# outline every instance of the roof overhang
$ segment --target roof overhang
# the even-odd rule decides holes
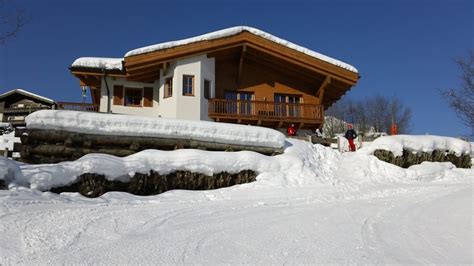
[[[159,70],[162,69],[167,62],[178,59],[203,54],[213,53],[221,50],[230,49],[241,46],[245,46],[298,66],[303,67],[311,71],[325,76],[329,76],[334,80],[338,80],[351,86],[355,85],[359,78],[358,73],[325,61],[315,57],[296,50],[289,47],[272,41],[247,31],[243,31],[234,35],[216,39],[200,41],[141,54],[128,56],[124,58],[124,64],[127,78],[133,80],[138,80],[159,74]]]

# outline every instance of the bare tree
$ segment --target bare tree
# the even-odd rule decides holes
[[[443,91],[443,95],[447,98],[449,105],[455,111],[458,116],[464,123],[466,125],[472,129],[472,133],[474,136],[474,50],[470,50],[467,58],[460,58],[456,60],[456,64],[457,64],[461,71],[461,88]]]
[[[371,131],[388,133],[392,123],[397,123],[398,133],[408,133],[411,119],[411,109],[407,107],[397,98],[388,98],[377,94],[376,96],[368,97],[362,100],[356,101],[347,98],[340,101],[331,107],[326,113],[326,115],[334,117],[348,123],[354,124],[355,129],[361,133],[367,133]],[[345,130],[345,123],[330,121],[331,125],[325,126],[324,128],[334,133],[343,133]]]
[[[5,43],[9,39],[16,36],[16,35],[25,24],[27,20],[24,10],[20,9],[13,4],[11,0],[0,0],[0,45]]]

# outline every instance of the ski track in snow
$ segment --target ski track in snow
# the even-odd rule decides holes
[[[472,263],[472,234],[469,239],[463,236],[469,228],[451,228],[454,222],[462,221],[469,226],[472,221],[472,190],[460,184],[434,184],[430,185],[395,185],[388,187],[370,188],[371,193],[361,195],[329,187],[286,189],[277,192],[264,189],[252,191],[257,194],[246,197],[241,189],[189,192],[182,191],[165,193],[163,197],[140,197],[128,196],[131,200],[122,202],[93,200],[63,202],[51,200],[32,202],[6,201],[2,212],[0,230],[3,240],[0,245],[0,264],[45,264],[82,263],[131,264],[143,262],[183,264],[198,263],[245,263],[249,264],[322,263],[334,262],[355,263]],[[448,220],[447,215],[453,217],[444,228],[440,222]],[[451,202],[457,203],[463,208],[452,209]],[[430,222],[433,217],[440,217],[440,221]],[[281,197],[281,193],[287,193],[287,197]]]

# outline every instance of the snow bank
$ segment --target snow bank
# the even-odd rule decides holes
[[[112,58],[92,57],[82,57],[77,59],[73,62],[71,66],[74,67],[81,67],[96,68],[112,70],[118,70],[122,71],[123,67],[122,62],[123,58]]]
[[[462,140],[450,137],[422,135],[397,135],[393,136],[386,136],[378,138],[369,146],[361,149],[357,152],[368,154],[373,154],[376,149],[391,151],[395,157],[402,156],[404,149],[417,153],[418,152],[432,153],[434,150],[449,151],[454,153],[458,156],[469,154],[471,153],[471,147],[470,143]]]
[[[248,151],[234,152],[216,152],[188,149],[170,151],[146,150],[123,158],[102,154],[89,154],[75,161],[54,164],[32,165],[21,165],[21,171],[31,188],[42,190],[48,190],[55,187],[67,186],[76,182],[78,177],[85,173],[92,173],[104,175],[107,180],[114,181],[128,182],[137,173],[147,174],[152,170],[161,174],[166,174],[177,171],[188,171],[212,176],[213,174],[222,172],[237,173],[243,170],[252,170],[260,174],[257,178],[259,181],[258,186],[274,186],[278,187],[320,183],[334,183],[331,172],[334,172],[339,154],[331,149],[318,145],[314,146],[307,142],[295,140],[287,140],[291,143],[283,155],[267,156],[257,153]]]
[[[285,142],[285,137],[281,132],[271,129],[261,127],[221,123],[202,121],[193,121],[147,117],[143,117],[127,115],[114,115],[98,113],[57,110],[40,110],[26,117],[27,128],[34,129],[62,130],[70,132],[93,134],[99,134],[123,136],[137,136],[166,138],[189,139],[219,143],[264,147],[281,148]]]
[[[202,35],[190,38],[162,43],[156,44],[132,50],[126,53],[124,57],[127,57],[147,53],[179,46],[197,42],[217,39],[236,35],[244,31],[246,31],[276,43],[305,54],[329,63],[346,69],[353,72],[358,73],[358,70],[353,66],[336,59],[327,56],[303,47],[265,32],[258,29],[246,26],[237,26],[235,27],[227,28]]]
[[[104,175],[107,180],[127,182],[137,173],[147,174],[151,171],[166,174],[177,171],[186,171],[205,174],[211,176],[216,173],[224,172],[235,173],[245,170],[251,170],[257,173],[257,182],[248,185],[258,187],[305,187],[322,184],[352,188],[356,187],[362,184],[396,182],[405,183],[446,179],[453,180],[469,178],[474,178],[474,171],[470,169],[458,169],[449,163],[426,163],[406,169],[378,160],[375,156],[358,153],[341,153],[320,145],[313,145],[307,142],[293,139],[287,139],[288,145],[283,154],[275,156],[267,156],[257,153],[248,151],[234,152],[215,152],[189,149],[169,151],[147,150],[123,158],[102,154],[89,154],[75,161],[54,164],[32,165],[17,165],[13,162],[7,160],[9,164],[3,170],[10,171],[10,177],[15,176],[15,183],[26,184],[31,188],[42,190],[48,190],[55,187],[67,186],[76,182],[81,174],[92,173]]]
[[[91,154],[84,156],[76,161],[59,163],[55,165],[46,164],[44,165],[26,165],[22,166],[22,171],[29,181],[31,188],[42,190],[47,190],[51,188],[65,186],[75,183],[78,177],[85,173],[92,173],[104,175],[107,180],[114,181],[128,182],[137,173],[147,174],[152,170],[161,174],[166,174],[177,171],[187,171],[205,174],[211,176],[215,173],[225,172],[236,173],[246,169],[253,169],[263,171],[267,170],[271,168],[279,169],[278,165],[266,156],[257,153],[244,151],[240,152],[215,152],[187,149],[171,151],[146,150],[127,157],[122,158],[103,154]]]
[[[23,175],[17,162],[10,160],[2,156],[0,156],[0,180],[5,180],[7,184],[16,181],[16,180],[21,181],[24,179]]]

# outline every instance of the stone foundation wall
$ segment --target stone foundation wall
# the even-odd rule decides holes
[[[126,183],[117,181],[109,181],[102,175],[88,173],[81,175],[78,182],[69,186],[54,188],[49,191],[57,193],[66,192],[78,192],[87,197],[97,197],[109,191],[118,191],[127,192],[136,195],[154,195],[162,193],[166,191],[175,189],[196,190],[209,190],[232,186],[238,184],[242,184],[255,181],[257,175],[254,171],[248,170],[244,170],[240,172],[233,174],[225,172],[218,173],[211,176],[198,173],[194,173],[187,171],[179,171],[161,176],[159,173],[152,171],[148,174],[137,174]]]
[[[399,157],[395,157],[391,151],[381,150],[377,150],[374,152],[374,156],[383,161],[405,168],[407,168],[413,165],[419,164],[425,161],[434,162],[449,162],[453,163],[456,167],[461,168],[471,168],[471,159],[470,155],[457,156],[453,153],[449,153],[445,151],[436,150],[431,153],[414,153],[407,150],[403,150],[403,155]]]

